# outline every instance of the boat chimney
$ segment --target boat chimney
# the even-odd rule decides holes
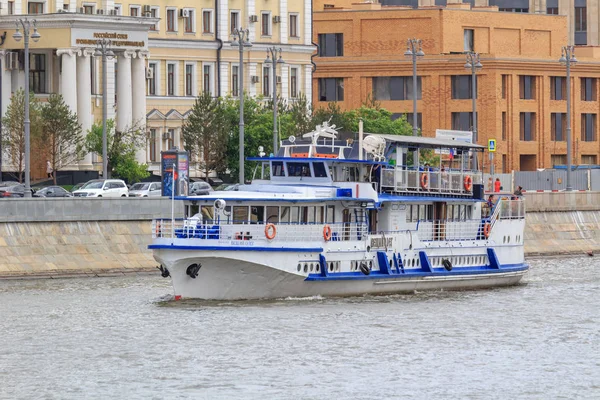
[[[363,121],[361,118],[359,121],[359,160],[363,160]]]

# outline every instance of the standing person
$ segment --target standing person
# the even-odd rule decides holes
[[[53,169],[49,160],[47,160],[46,166],[47,178],[52,178],[53,170]]]
[[[442,165],[441,170],[441,178],[442,186],[444,189],[448,188],[448,173],[445,168],[444,165]]]
[[[522,196],[523,192],[522,194],[522,188],[523,190],[522,186],[517,186],[517,188],[514,193],[515,196]]]
[[[493,178],[490,176],[488,179],[487,187],[487,191],[490,192],[492,191],[493,187]]]
[[[501,190],[501,183],[499,178],[496,178],[496,181],[494,183],[494,192],[500,192]]]

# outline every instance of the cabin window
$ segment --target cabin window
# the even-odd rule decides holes
[[[263,163],[262,166],[261,175],[261,179],[266,179],[264,178],[270,177],[270,165],[267,163]]]
[[[282,207],[281,206],[281,210],[280,223],[289,223],[290,221],[290,207],[286,206]]]
[[[201,209],[201,213],[203,220],[204,223],[208,223],[209,224],[213,223],[214,217],[214,210],[213,206],[202,206]]]
[[[265,214],[267,215],[266,222],[269,223],[278,223],[279,221],[279,207],[275,206],[267,206],[266,209],[267,213]]]
[[[187,217],[191,217],[199,213],[200,211],[200,206],[198,205],[191,205],[187,207],[187,211],[186,215]]]
[[[315,207],[313,206],[303,206],[305,207],[301,207],[301,223],[314,223],[315,221]]]
[[[310,172],[309,163],[288,162],[287,164],[288,172],[288,176],[301,177],[305,177],[303,176],[311,177]]]
[[[246,206],[234,206],[233,209],[233,222],[239,224],[248,222],[248,207]]]
[[[331,205],[328,205],[326,208],[326,223],[331,224],[335,223],[335,206]]]
[[[252,206],[250,207],[251,211],[250,219],[251,223],[265,222],[264,221],[264,206]]]
[[[228,224],[232,223],[231,219],[232,213],[232,207],[230,206],[226,206],[225,209],[225,215],[227,219],[226,222]]]
[[[292,223],[296,223],[296,225],[299,221],[299,207],[295,206],[291,207],[290,208],[290,222]]]
[[[313,164],[314,176],[317,177],[327,177],[327,173],[326,171],[325,164],[322,162],[316,162],[314,163]]]
[[[284,168],[283,166],[283,162],[279,161],[273,161],[272,164],[273,172],[273,176],[285,176]]]
[[[316,208],[315,223],[321,224],[324,222],[325,218],[325,208],[321,206]]]

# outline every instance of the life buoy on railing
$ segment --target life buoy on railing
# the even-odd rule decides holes
[[[486,239],[489,237],[491,229],[491,227],[490,223],[486,222],[484,225],[483,230],[483,234]]]
[[[421,173],[420,184],[423,189],[427,189],[428,187],[428,174],[425,172]]]
[[[329,225],[325,225],[323,229],[323,237],[325,241],[329,241],[331,239],[332,235],[332,230],[330,226]]]
[[[473,181],[471,176],[470,175],[466,175],[464,179],[464,187],[467,192],[470,192],[472,188],[472,183]]]
[[[276,226],[272,223],[268,223],[265,227],[265,237],[269,240],[271,240],[275,238],[277,232],[276,230]]]

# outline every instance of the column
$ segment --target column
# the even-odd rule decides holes
[[[131,67],[132,83],[132,97],[133,101],[132,106],[132,122],[135,127],[143,132],[146,132],[146,58],[148,54],[147,52],[139,51],[134,54]],[[136,152],[136,160],[141,163],[146,163],[147,153],[142,145]]]
[[[259,22],[255,23],[250,23],[248,18],[252,15],[257,15],[256,12],[255,0],[246,0],[246,9],[247,15],[246,13],[245,20],[242,12],[240,15],[240,22],[241,28],[249,28],[249,41],[254,42],[256,37],[255,33],[257,24],[260,28],[260,16],[258,16]]]
[[[257,63],[253,62],[244,64],[244,82],[246,87],[246,91],[250,97],[255,97],[257,94],[257,83],[252,83],[251,77],[257,75]]]
[[[304,22],[304,45],[312,45],[312,7],[310,1],[306,1],[304,4],[304,12],[303,16]]]
[[[88,49],[83,49],[78,52],[77,67],[77,113],[78,121],[82,128],[83,135],[87,135],[93,123],[91,101],[92,84],[91,77],[91,56],[94,50]],[[79,163],[79,168],[84,170],[93,169],[92,158],[92,154],[88,152]]]
[[[312,64],[308,64],[310,65],[305,65],[304,72],[304,92],[306,96],[308,104],[312,104]],[[300,90],[300,85],[301,79],[302,78],[298,77],[299,81],[298,86]]]
[[[77,50],[73,49],[57,49],[57,56],[61,57],[61,71],[60,88],[59,92],[62,96],[64,101],[71,109],[75,113],[77,113],[77,82],[75,81],[77,74]],[[89,91],[89,84],[88,89]]]
[[[222,97],[225,97],[231,92],[229,86],[230,79],[229,72],[229,64],[225,62],[221,61],[220,68],[220,78],[221,76],[220,85],[220,92]]]
[[[279,9],[279,15],[281,19],[280,26],[280,43],[285,44],[289,43],[288,42],[288,9],[287,4],[288,6],[288,0],[280,0]]]
[[[7,69],[6,68],[6,55],[9,51],[0,50],[0,56],[2,59],[0,73],[2,73],[2,83],[1,87],[2,105],[0,117],[4,117],[7,110],[7,108],[10,103],[12,88],[12,71]]]
[[[132,52],[128,51],[118,53],[117,64],[117,83],[116,87],[117,95],[117,105],[116,128],[119,131],[125,131],[132,128],[132,71],[131,64]]]
[[[229,8],[228,1],[218,1],[219,25],[219,29],[218,36],[221,40],[226,41],[232,40],[230,29],[229,20]],[[240,23],[242,20],[242,16],[240,12]],[[244,26],[243,22],[241,25]]]
[[[287,100],[289,96],[289,73],[290,65],[288,64],[283,64],[280,66],[281,70],[281,83],[280,90],[278,90],[279,93],[282,98]]]

